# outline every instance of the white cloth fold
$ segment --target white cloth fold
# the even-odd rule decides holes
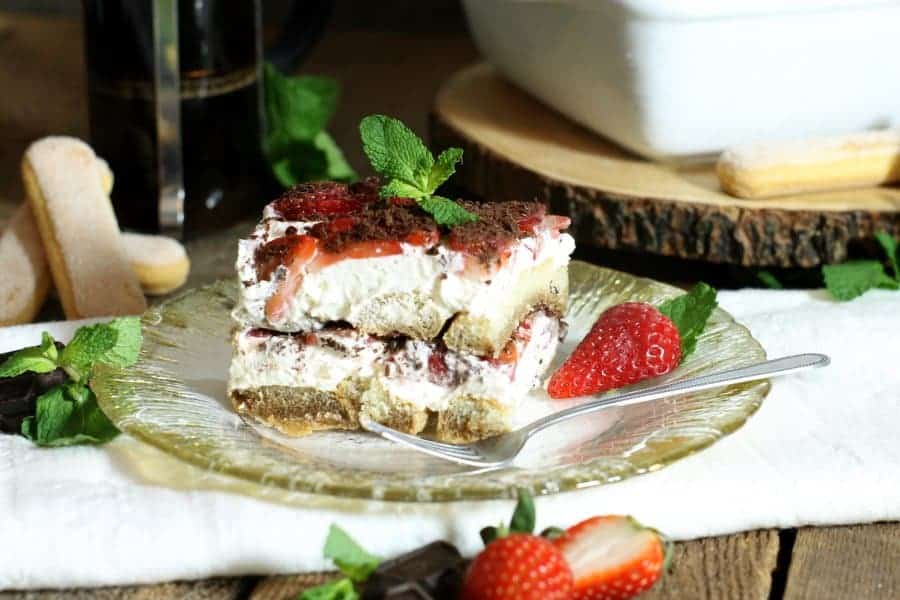
[[[189,467],[124,435],[106,446],[42,450],[19,436],[0,437],[0,589],[110,585],[208,577],[223,574],[259,574],[300,572],[329,567],[320,552],[330,522],[339,523],[371,551],[387,557],[437,538],[450,539],[468,554],[479,550],[478,529],[507,517],[512,503],[503,501],[411,505],[282,496],[274,491],[261,498],[259,488]],[[824,352],[832,357],[832,367],[773,381],[772,391],[757,414],[742,428],[707,449],[659,471],[608,486],[538,498],[539,526],[568,524],[596,513],[629,513],[678,540],[758,528],[855,523],[900,519],[900,436],[900,369],[895,351],[900,330],[900,293],[876,291],[845,305],[832,302],[822,292],[744,290],[719,294],[722,306],[750,328],[772,357],[799,352]],[[0,351],[38,342],[42,328],[65,340],[76,324],[38,324],[0,330]]]

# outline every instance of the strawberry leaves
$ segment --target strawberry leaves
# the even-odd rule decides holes
[[[659,311],[671,319],[677,328],[681,339],[682,351],[681,360],[694,351],[698,336],[702,333],[713,310],[717,307],[716,290],[707,284],[701,282],[696,285],[687,293],[666,301],[659,306]]]

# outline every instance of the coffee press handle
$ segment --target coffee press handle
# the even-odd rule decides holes
[[[306,56],[320,36],[331,15],[334,0],[294,0],[291,4],[287,18],[278,37],[272,46],[265,51],[265,59],[273,64],[281,71],[289,72],[301,60]]]

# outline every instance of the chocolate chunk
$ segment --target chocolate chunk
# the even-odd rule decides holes
[[[67,374],[61,369],[57,369],[51,372],[41,374],[29,372],[10,378],[0,378],[0,431],[8,433],[19,433],[22,421],[27,417],[35,415],[36,403],[36,398],[55,386],[69,381]],[[15,352],[0,353],[0,364],[4,363]],[[64,345],[57,343],[57,348],[61,351]]]
[[[384,563],[369,578],[362,595],[362,600],[447,600],[457,598],[461,589],[465,566],[465,561],[454,546],[446,542],[434,542]]]

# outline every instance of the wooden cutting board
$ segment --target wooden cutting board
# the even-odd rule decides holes
[[[754,201],[732,198],[720,190],[712,163],[680,167],[653,162],[625,151],[612,142],[573,123],[502,79],[491,67],[481,64],[464,68],[444,83],[437,95],[431,118],[431,139],[436,150],[452,145],[465,148],[464,162],[458,169],[457,183],[466,190],[488,199],[539,198],[549,203],[555,212],[573,217],[572,230],[579,242],[606,248],[632,250],[682,258],[750,266],[809,267],[846,260],[849,246],[870,240],[875,231],[884,230],[900,236],[900,189],[884,187],[799,195]]]

